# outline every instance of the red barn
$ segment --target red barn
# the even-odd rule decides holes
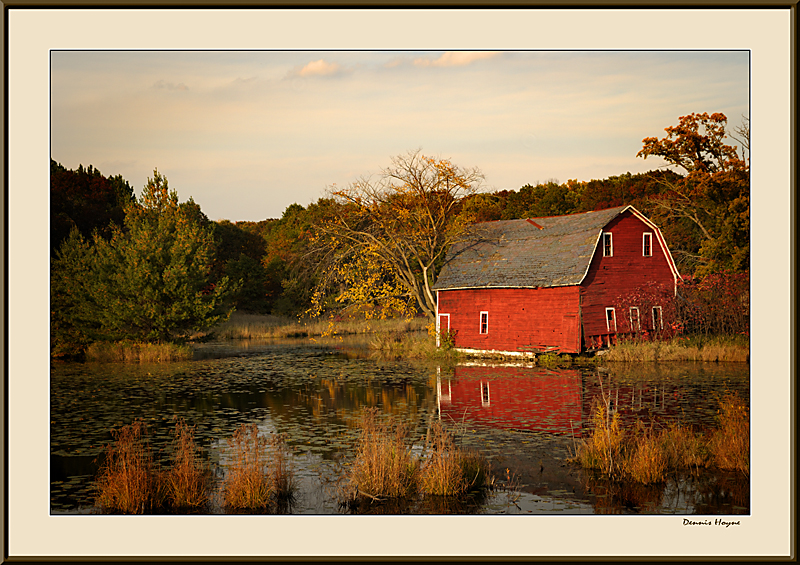
[[[449,332],[456,348],[468,351],[520,354],[542,352],[576,353],[610,345],[620,333],[652,337],[668,330],[671,313],[669,305],[675,294],[679,274],[659,228],[631,206],[564,216],[476,223],[466,241],[453,246],[434,288],[437,294],[437,330]]]

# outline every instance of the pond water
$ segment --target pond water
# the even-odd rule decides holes
[[[224,471],[226,441],[242,423],[255,423],[262,434],[285,434],[299,486],[294,502],[282,511],[299,514],[379,513],[586,514],[611,513],[740,514],[749,512],[749,480],[729,473],[677,476],[656,487],[610,483],[567,462],[578,440],[589,431],[590,410],[595,397],[608,398],[626,426],[641,421],[659,426],[675,422],[701,429],[714,425],[719,395],[733,390],[749,403],[749,367],[741,364],[646,364],[584,368],[543,368],[530,365],[469,363],[450,367],[374,358],[359,339],[318,342],[306,340],[203,344],[192,362],[166,364],[53,363],[51,373],[51,513],[94,513],[93,482],[106,445],[113,440],[110,432],[139,418],[146,423],[153,448],[166,459],[177,416],[195,428],[195,438],[219,477]],[[377,503],[349,509],[338,504],[343,472],[355,449],[361,415],[369,406],[407,422],[420,449],[430,424],[438,419],[454,432],[459,442],[486,455],[501,488],[462,501],[418,499],[398,506]],[[222,513],[216,504],[208,511]]]

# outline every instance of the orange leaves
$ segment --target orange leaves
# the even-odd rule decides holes
[[[660,140],[654,137],[643,138],[643,149],[636,155],[645,159],[650,155],[661,156],[670,164],[681,167],[689,173],[696,171],[711,173],[726,169],[738,160],[735,148],[722,142],[726,137],[725,129],[727,122],[726,116],[721,113],[707,114],[709,113],[693,114],[679,117],[679,125],[665,128],[668,136]]]

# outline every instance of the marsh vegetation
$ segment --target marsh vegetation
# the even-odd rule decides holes
[[[552,367],[497,363],[423,364],[377,356],[369,348],[369,335],[341,339],[215,342],[198,346],[210,356],[190,362],[117,364],[54,362],[51,374],[51,509],[52,513],[131,512],[203,513],[280,512],[303,514],[376,513],[591,513],[599,511],[632,511],[623,503],[600,499],[602,492],[620,493],[627,480],[604,483],[603,475],[568,462],[578,444],[593,435],[591,403],[597,397],[611,398],[622,431],[632,438],[638,422],[655,425],[656,432],[674,425],[692,429],[697,435],[718,427],[725,391],[736,392],[745,406],[750,396],[747,364],[713,363]],[[746,499],[748,477],[739,471],[722,472],[706,458],[694,480],[685,481],[683,472],[668,473],[666,482],[647,484],[649,495],[637,494],[643,512],[693,512],[699,507],[740,514],[748,505],[714,497],[720,480],[730,481]],[[401,423],[406,464],[408,496],[390,498],[364,486],[364,491],[380,499],[353,500],[352,476],[364,433],[364,416],[373,410],[377,438],[382,425],[391,423],[382,440],[390,446]],[[224,503],[226,488],[236,476],[235,463],[255,448],[253,425],[258,429],[260,475],[266,477],[269,503],[252,509]],[[115,470],[117,487],[98,504],[96,487],[106,481],[103,469]],[[443,485],[466,486],[466,494],[450,497]],[[242,456],[236,455],[236,434],[244,425],[248,433],[239,436]],[[269,439],[281,437],[283,449],[276,450]],[[119,470],[121,460],[131,472],[127,479]],[[457,452],[466,455],[457,466]]]

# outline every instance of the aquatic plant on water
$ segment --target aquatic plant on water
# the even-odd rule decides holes
[[[427,456],[421,465],[420,478],[420,490],[425,494],[443,496],[454,496],[462,494],[468,491],[486,487],[489,474],[488,466],[485,459],[476,453],[467,451],[456,445],[452,436],[444,428],[440,422],[436,422],[432,425],[431,434],[431,440],[427,450]]]
[[[361,424],[362,431],[356,456],[349,470],[349,483],[352,489],[352,499],[366,498],[374,501],[415,496],[419,494],[438,496],[457,496],[472,490],[486,488],[490,484],[488,463],[482,455],[467,451],[456,445],[452,437],[439,422],[432,424],[424,457],[413,456],[408,438],[408,429],[404,423],[390,419],[380,422],[374,409],[365,411]]]
[[[709,443],[709,450],[716,465],[722,469],[736,470],[749,476],[750,427],[749,422],[749,410],[736,393],[726,393],[720,400],[720,408],[718,414],[718,428],[712,433]]]
[[[242,424],[227,441],[231,461],[228,467],[222,486],[223,501],[225,506],[234,510],[265,510],[269,505],[274,491],[274,487],[269,477],[267,449],[267,438],[258,436],[258,430],[255,424]]]
[[[377,410],[369,409],[364,412],[361,423],[361,433],[355,457],[349,472],[349,482],[354,490],[356,497],[367,497],[371,499],[396,498],[412,495],[416,491],[419,471],[419,462],[411,453],[408,437],[408,428],[404,422],[392,420],[379,422]]]
[[[181,417],[177,420],[173,445],[173,464],[164,474],[164,478],[168,499],[172,507],[179,509],[196,510],[205,506],[209,502],[211,474],[208,464],[201,461],[194,439],[194,428],[187,425]]]
[[[702,436],[695,433],[690,428],[673,424],[659,431],[639,425],[632,430],[622,430],[617,413],[610,415],[607,403],[598,399],[593,406],[591,422],[594,427],[591,436],[579,445],[574,459],[585,468],[596,469],[610,478],[648,484],[664,482],[669,471],[684,470],[697,471],[702,467],[715,466],[719,469],[735,470],[749,476],[749,409],[735,393],[726,393],[720,401],[718,428]]]
[[[96,503],[104,512],[117,512],[127,514],[144,514],[162,506],[165,494],[160,474],[154,462],[146,434],[146,427],[142,421],[137,420],[130,424],[112,432],[115,442],[107,447],[105,460],[100,469],[96,483]]]

